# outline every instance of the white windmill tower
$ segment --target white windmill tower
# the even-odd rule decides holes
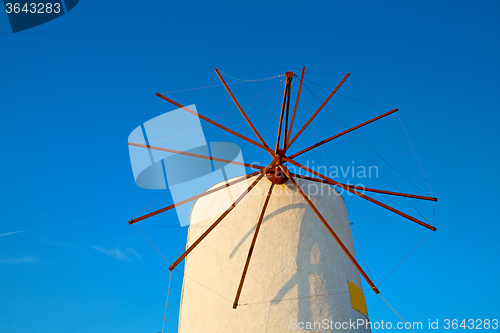
[[[300,331],[331,332],[370,332],[368,313],[361,282],[362,276],[375,293],[379,293],[378,289],[356,260],[349,221],[343,200],[332,185],[378,205],[433,231],[435,227],[380,202],[364,194],[361,190],[411,198],[436,201],[435,198],[356,186],[340,183],[297,162],[296,157],[348,133],[398,111],[394,109],[330,137],[298,152],[288,154],[290,147],[324,107],[349,76],[348,73],[292,138],[292,132],[305,71],[303,67],[292,116],[289,117],[291,86],[296,75],[292,72],[285,72],[286,81],[275,148],[269,148],[216,68],[216,72],[241,113],[260,141],[255,141],[220,124],[158,93],[158,97],[266,151],[271,157],[271,162],[265,167],[245,163],[210,154],[177,150],[129,141],[131,147],[164,152],[257,169],[254,173],[216,184],[206,192],[129,221],[133,224],[188,202],[196,201],[192,209],[186,251],[169,267],[171,272],[185,259],[184,278],[178,332],[295,332]],[[293,165],[311,174],[306,176],[290,172],[286,165]],[[224,295],[234,294],[232,301]]]

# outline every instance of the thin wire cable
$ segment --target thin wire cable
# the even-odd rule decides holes
[[[276,102],[280,96],[278,95],[276,100],[273,105],[269,110],[266,115],[257,128],[258,129],[260,129],[268,117]],[[252,112],[251,116],[258,110],[278,91],[279,87],[278,87],[256,110]],[[198,223],[195,228],[191,234],[192,235],[188,235],[184,248],[186,248],[189,241],[199,225],[199,223]],[[216,198],[220,192],[217,192],[216,196],[206,211],[208,211],[212,205]],[[249,148],[250,144],[249,142],[242,153],[243,156],[248,148]],[[183,252],[183,249],[181,249],[177,257]],[[243,125],[241,123],[240,125],[237,129]],[[233,171],[235,167],[236,166],[233,166]],[[282,82],[283,80],[279,81]]]
[[[314,69],[308,69],[307,68],[306,73],[313,74],[338,74],[345,75],[348,73],[344,72],[339,72],[330,70]]]
[[[283,299],[267,301],[255,302],[240,304],[238,304],[238,306],[242,306],[258,304],[271,303],[293,300],[309,298],[322,297],[324,297],[332,295],[345,294],[349,292],[341,292],[339,293],[331,293],[315,295],[304,296],[292,298],[283,298]]]
[[[324,158],[326,165],[327,163],[328,170],[330,170],[330,167],[326,157],[326,155],[324,151],[323,146],[320,146],[320,149]],[[314,124],[315,123],[311,123],[312,126],[315,133],[316,139],[317,137],[318,143],[321,139],[319,137],[318,133]],[[306,112],[309,118],[312,116],[308,110],[308,109],[304,99],[302,99],[302,101],[306,110]]]
[[[160,255],[167,263],[168,265],[172,265],[171,264],[163,255],[149,239],[142,231],[137,225],[138,224],[134,224],[134,225],[139,231],[146,239],[151,245]]]
[[[170,87],[163,90],[164,91],[168,91],[168,90],[181,85],[188,82],[212,72],[212,70],[208,71],[207,71],[199,75],[187,80],[180,83],[174,85]]]
[[[425,238],[419,243],[417,245],[413,250],[408,253],[402,261],[392,269],[389,273],[378,285],[383,281],[413,252],[430,234],[430,231]],[[364,256],[358,241],[353,231],[354,238],[357,244],[366,267],[371,279],[374,280],[371,274]],[[357,143],[353,138],[349,135],[353,141],[363,152],[375,165],[380,168],[375,162]],[[410,204],[425,221],[427,221],[426,219],[414,205],[406,198],[406,199]],[[401,192],[399,189],[381,169],[382,174],[386,177],[397,190]],[[339,120],[345,127],[347,127],[327,106],[327,110],[335,116],[338,120],[334,118],[337,122],[337,124]],[[307,85],[304,85],[314,97],[318,100],[317,96],[313,93]],[[321,146],[320,147],[326,162],[328,167],[328,163],[324,152]],[[313,128],[315,132],[316,136],[319,139],[317,132],[313,123]],[[306,111],[309,114],[307,107],[304,100],[303,100]],[[355,136],[362,141],[357,135]],[[340,123],[338,124],[342,127]]]
[[[151,109],[157,98],[155,95],[148,109],[144,115],[140,123],[142,124],[146,118],[146,117],[149,113]]]
[[[160,199],[169,192],[170,192],[170,188],[178,184],[192,172],[202,163],[203,163],[203,160],[199,160],[201,161],[196,165],[186,174],[174,184],[170,186],[169,187],[168,189],[155,200],[150,204],[147,206],[140,212],[135,216],[133,217],[136,217],[145,211]],[[223,142],[226,142],[230,135],[227,135]],[[244,122],[243,120],[238,127],[239,128]]]
[[[132,219],[138,216],[144,212],[148,209],[159,200],[165,195],[170,192],[170,188],[167,189],[167,190],[156,199],[147,206],[132,218]],[[178,181],[180,182],[182,179]],[[188,175],[184,176],[185,177]],[[191,171],[193,171],[192,169]]]
[[[149,144],[159,142],[168,140],[186,135],[194,132],[199,131],[206,127],[211,125],[210,123],[206,123],[203,125],[201,125],[201,127],[195,129],[184,133],[169,137],[156,140],[152,141],[149,141]],[[218,122],[223,119],[234,113],[238,111],[237,109],[227,113],[223,116],[215,120]],[[139,142],[137,143],[147,144],[147,142]]]
[[[381,172],[392,185],[400,192],[401,191],[397,186],[383,171],[379,166],[364,150],[354,139],[349,132],[348,135],[351,139],[370,160],[373,164],[374,163]],[[342,129],[343,126],[347,128],[347,125],[334,113],[326,106],[325,107],[330,115],[339,125]],[[414,206],[408,198],[404,198],[426,222],[428,222],[421,212]],[[367,143],[362,140],[357,134],[353,133],[354,137],[355,136],[380,157],[380,155],[375,152],[371,147],[369,147]],[[320,101],[318,97],[314,94],[307,85],[304,85],[309,92],[319,101]],[[410,181],[406,177],[402,176],[406,179],[411,183],[418,188],[417,186]],[[388,165],[392,166],[388,162],[383,159]],[[422,192],[426,193],[425,192],[419,188]],[[393,167],[394,171],[396,169]]]
[[[218,68],[220,72],[220,70],[294,70],[301,69],[300,67],[294,68],[271,68],[267,67],[259,68],[252,68],[248,67],[246,68]]]
[[[397,114],[399,120],[406,136],[411,147],[418,164],[426,182],[430,192],[432,196],[434,196],[430,185],[425,174],[425,173],[419,160],[415,150],[407,132],[404,125],[403,124],[402,119],[401,119],[399,114]]]
[[[272,79],[284,76],[284,74],[277,75],[277,76],[263,78],[255,79],[242,79],[236,78],[225,73],[220,70],[219,71],[220,73],[230,78],[241,81],[248,82],[263,81]]]
[[[197,229],[199,225],[199,223],[198,223],[195,228],[191,234],[192,235],[188,235],[186,242],[184,246],[180,251],[177,257],[179,257],[181,253],[182,253],[184,248],[186,248],[189,241],[190,240]],[[260,129],[268,117],[276,102],[280,96],[278,95],[276,100],[273,105],[269,110],[264,118],[261,122],[257,129]],[[278,91],[279,87],[254,111],[249,115],[251,116],[254,114]],[[248,143],[242,153],[243,156],[251,144],[249,143]],[[213,203],[220,192],[218,192],[209,207],[206,211],[208,211]],[[239,125],[237,129],[243,125],[243,123]],[[233,171],[235,167],[234,165],[233,169]],[[229,136],[225,138],[227,139]],[[279,81],[282,82],[283,80]]]
[[[170,137],[148,142],[151,143],[158,142],[166,140],[185,135],[201,129],[196,129],[192,131],[191,131],[172,137]],[[280,82],[278,82],[270,88],[263,93],[244,105],[245,106],[249,104],[270,90],[275,86],[277,85],[283,80],[280,80]],[[211,72],[212,71],[209,71],[195,77],[189,80],[183,82],[179,84],[173,86],[167,89],[170,89],[174,87],[190,81],[201,76]],[[155,96],[148,110],[144,116],[141,122],[142,123],[143,123],[153,104],[156,100],[156,96]],[[219,121],[224,118],[237,111],[236,109],[231,112],[227,113],[223,116],[215,120]],[[203,128],[211,124],[206,124],[201,126],[201,128]],[[266,80],[279,77],[279,76],[269,78],[265,78]],[[171,93],[175,93],[173,92],[168,92]],[[247,81],[244,82],[248,82],[248,79]]]
[[[145,211],[164,196],[169,192],[171,187],[176,185],[178,184],[193,171],[204,161],[201,161],[194,167],[175,184],[170,187],[162,194],[155,200],[150,204],[147,206],[135,216],[133,217],[136,217]],[[279,88],[279,86],[258,108],[254,111],[253,111],[251,115],[252,115],[257,111],[266,103],[269,98],[273,96]],[[243,120],[237,128],[238,129],[244,124]],[[226,142],[230,135],[227,135],[223,142]],[[248,150],[249,145],[248,143],[244,151]],[[224,116],[216,120],[219,120],[225,117],[225,116]],[[268,117],[270,110],[266,116],[266,118]],[[163,140],[156,140],[158,141],[154,141],[154,142],[161,141]],[[261,125],[262,127],[263,121],[259,127],[259,129]],[[232,113],[236,112],[236,110],[234,110]],[[281,83],[284,80],[280,80]],[[271,106],[271,110],[274,106],[274,103],[272,108]],[[210,124],[206,124],[205,126],[209,125]],[[266,92],[270,90],[269,88]],[[273,87],[276,86],[275,84]],[[227,116],[228,114],[225,115]]]
[[[179,270],[176,268],[173,269],[178,272],[184,276],[185,277],[198,284],[204,288],[217,295],[224,299],[232,304],[232,301],[231,301],[213,290],[204,285],[190,277],[183,272]],[[170,263],[157,248],[142,231],[135,223],[134,225],[151,245],[160,255],[170,267]]]
[[[223,84],[216,84],[218,85],[214,85],[199,87],[193,88],[180,90],[174,91],[168,91],[162,93],[164,94],[169,94],[188,91],[205,89],[223,86]],[[277,77],[273,77],[269,78],[253,80],[247,80],[236,82],[226,83],[229,85],[239,84],[244,83],[250,82],[263,81],[270,80],[275,78]]]
[[[372,104],[355,99],[342,94],[337,92],[336,95],[342,96],[343,97],[360,103],[378,108],[385,109],[387,110],[389,108],[381,106]],[[304,78],[304,80],[305,80],[313,84],[326,90],[330,92],[331,90],[312,81]]]
[[[170,192],[170,188],[169,188],[155,200],[136,215],[132,217],[132,220],[135,216],[136,217],[145,211],[164,196],[169,192]],[[199,166],[202,162],[201,160],[195,167],[182,178],[175,184],[173,186],[177,185],[180,182]],[[279,87],[253,112],[252,111],[252,115],[264,105],[270,97],[271,97],[275,94]],[[237,111],[238,110],[235,110],[217,119],[217,121],[218,121]],[[152,143],[167,140],[173,138],[171,137],[168,138],[152,141],[148,143]],[[270,89],[266,90],[262,95],[283,81],[284,80],[280,80],[277,84],[273,85]],[[226,142],[230,135],[228,135],[224,140],[223,142]],[[237,129],[241,127],[242,126],[244,122],[241,122]],[[202,128],[209,125],[211,124],[206,124],[202,126]],[[248,143],[247,145],[247,149],[249,147]],[[199,129],[194,130],[195,131]],[[187,133],[182,134],[183,135]],[[268,114],[269,116],[269,111]],[[131,204],[132,206],[132,201]]]
[[[199,87],[186,89],[173,91],[169,91],[161,92],[165,95],[175,93],[190,91],[197,90],[212,88],[217,87],[223,86],[223,84],[218,84],[216,85],[205,86]],[[239,82],[237,83],[241,83],[243,82]]]
[[[404,260],[410,256],[412,252],[414,252],[417,247],[422,244],[423,241],[429,236],[431,232],[430,232],[405,256],[401,262],[396,265],[377,285],[377,286],[389,276]],[[358,241],[353,231],[353,234],[361,254],[364,261],[369,274],[372,280],[373,280],[367,264]],[[410,205],[414,208],[421,217],[427,222],[427,220],[413,204],[406,198],[405,198]],[[349,135],[353,141],[374,164],[378,166],[371,158],[356,142],[353,138]],[[396,187],[397,190],[401,192],[397,186],[393,183],[385,173],[381,170],[382,174],[390,181],[392,185]],[[343,125],[347,127],[328,107],[327,109],[329,112],[334,114]],[[306,86],[310,93],[318,99],[312,91]],[[323,151],[323,155],[326,162],[326,158]],[[304,104],[308,113],[307,107],[304,102]],[[358,139],[362,140],[356,135]],[[314,123],[313,126],[314,129]],[[317,132],[316,135],[317,137]],[[328,166],[328,162],[327,163]]]
[[[243,106],[247,106],[248,105],[259,98],[270,90],[278,85],[282,82],[283,82],[283,79],[279,81],[264,92],[255,98],[248,102],[243,105]],[[274,94],[273,92],[270,97]],[[269,97],[268,98],[269,100]]]
[[[413,251],[429,236],[431,232],[429,232],[415,247],[415,248],[410,251],[403,259],[403,260],[394,267],[377,285],[378,286],[400,265],[404,260],[410,256]],[[372,281],[373,281],[373,277],[372,276],[366,260],[363,253],[360,245],[354,232],[355,231],[351,229],[353,235],[363,260],[368,273]],[[330,168],[326,158],[326,156],[324,152],[322,147],[320,147],[322,151],[323,155],[323,156],[328,167],[329,168]],[[316,137],[320,140],[319,138],[316,130],[314,124],[312,124],[315,132]],[[303,100],[307,114],[310,115],[307,106]],[[421,213],[420,215],[423,217]],[[372,161],[374,164],[373,160]]]
[[[168,140],[186,135],[203,129],[204,128],[211,125],[210,123],[206,123],[199,128],[177,135],[152,141],[149,141],[149,144]],[[242,106],[246,106],[254,101],[266,93],[281,82],[284,80],[281,80],[275,84],[265,91],[263,93],[252,100]],[[238,111],[239,110],[235,109],[232,111],[227,113],[221,117],[216,119],[215,119],[218,123],[221,120]],[[148,144],[145,142],[137,142],[139,143]]]
[[[166,303],[164,313],[163,323],[162,328],[162,333],[164,332],[164,328],[166,316],[168,303],[169,298],[169,294],[171,282],[172,276],[172,271],[170,271],[170,274],[168,287]]]
[[[136,217],[145,211],[156,202],[169,192],[170,192],[170,188],[169,188],[155,200],[149,205],[147,206],[135,216],[132,216],[131,220],[135,217]],[[174,138],[180,136],[199,130],[200,129],[198,129],[176,136],[167,138],[153,141],[149,142],[150,143],[154,143]],[[192,172],[193,170],[199,166],[202,162],[200,161],[193,169],[177,182],[174,186],[176,185]],[[156,97],[151,104],[148,110],[144,116],[142,121],[140,122],[143,123],[153,104],[156,99]],[[235,110],[231,112],[230,112],[219,118],[217,120],[223,119],[224,118],[237,111]],[[132,206],[132,184],[131,186],[131,208]],[[206,125],[202,125],[202,128],[209,125],[210,124],[204,124]],[[192,79],[188,80],[183,83],[188,82],[192,80]],[[203,74],[196,77],[198,77],[207,73],[209,72],[207,72]],[[145,141],[144,144],[148,144]]]
[[[243,306],[259,304],[270,303],[293,300],[309,298],[322,297],[324,297],[332,295],[337,295],[346,294],[350,292],[348,291],[344,292],[332,293],[304,296],[291,298],[283,298],[283,299],[267,301],[255,302],[240,304],[237,305],[239,306]],[[372,289],[363,289],[363,291],[369,291]]]
[[[377,286],[379,285],[397,268],[417,249],[432,232],[431,230],[430,232],[411,250],[392,270],[377,284]]]
[[[373,281],[374,280],[372,276],[363,253],[361,249],[361,247],[359,243],[355,234],[354,230],[351,227],[351,231],[353,235],[359,250],[360,250],[360,253],[365,264],[366,268],[371,280]],[[378,288],[378,285],[377,286]]]
[[[426,182],[430,192],[433,197],[434,195],[432,189],[428,180],[421,164],[419,160],[415,150],[407,132],[398,112],[398,118],[403,129],[405,133],[407,139],[411,147],[418,164],[421,171]],[[436,220],[435,217],[435,209],[436,205],[434,200],[432,204],[433,206],[433,224],[435,225]]]
[[[369,269],[366,261],[358,241],[353,230],[351,229],[352,233],[355,239],[359,249],[366,268],[371,280],[373,281],[373,278]],[[330,167],[326,157],[326,155],[324,151],[322,146],[320,146],[325,162],[328,168],[330,171]],[[312,126],[318,141],[319,142],[320,141],[319,136],[315,127],[314,123],[312,123]],[[303,98],[303,102],[309,118],[310,117],[310,113],[309,112],[306,104]]]
[[[174,184],[170,186],[169,187],[168,189],[155,200],[147,206],[140,212],[135,216],[133,217],[136,217],[145,211],[160,199],[165,195],[170,192],[171,188],[177,185],[185,178],[194,171],[194,170],[204,162],[205,161],[200,159],[200,162],[196,165],[180,179]],[[222,143],[226,142],[228,138],[231,135],[228,135],[222,142]],[[242,120],[242,124],[241,122],[240,126],[244,123]]]
[[[425,174],[419,160],[417,155],[414,149],[410,139],[407,133],[399,114],[398,113],[398,117],[411,147],[412,147],[413,152],[418,163],[421,171],[432,195],[433,195],[432,190]],[[384,99],[363,83],[360,80],[353,76],[356,81],[357,81],[379,98],[387,104],[392,108],[394,108],[391,104]]]
[[[386,298],[382,298],[384,297],[379,293],[379,295],[384,301],[396,314],[405,324],[407,323],[399,314],[387,301],[387,300],[384,299]],[[410,330],[415,333],[415,332],[410,326]]]
[[[131,176],[130,178],[131,182],[130,180],[130,204],[131,220],[133,219],[133,183],[134,181],[133,172],[131,168],[130,175]]]
[[[371,89],[363,83],[357,78],[355,76],[351,75],[351,77],[352,77],[367,89],[371,92],[378,97],[393,109],[395,107],[393,106],[379,95],[376,93]]]
[[[280,96],[278,95],[275,101],[269,110],[266,115],[257,128],[258,130],[263,125],[274,107]],[[186,242],[183,248],[182,247],[177,256],[178,258],[181,253],[182,253],[187,246],[187,245],[189,241],[192,237],[197,229],[199,225],[198,223],[192,233],[191,234],[192,235],[188,235]],[[256,110],[252,112],[251,116],[257,111],[278,91],[279,87],[278,87]],[[244,150],[242,154],[244,154],[250,145],[249,143],[248,143]],[[210,205],[211,206],[215,200],[215,198]],[[241,123],[238,128],[243,125]],[[219,295],[223,298],[225,298],[223,296]],[[216,196],[220,193],[219,191]],[[210,209],[210,207],[206,210]],[[283,81],[282,79],[280,82]],[[227,301],[231,302],[230,300]]]
[[[209,124],[205,124],[201,126],[201,127],[178,135],[165,138],[152,141],[149,141],[149,143],[154,143],[163,141],[182,136],[201,130],[205,127],[211,125]],[[278,82],[270,88],[263,92],[263,93],[244,105],[242,106],[245,106],[249,104],[255,100],[263,95],[281,82],[283,80],[281,80]],[[216,119],[217,123],[218,122],[222,119],[227,117],[232,114],[238,111],[237,109],[236,109],[232,111],[228,113],[227,113],[221,117]],[[146,144],[146,142],[138,142],[141,143]]]
[[[355,133],[354,135],[365,145],[375,154],[384,162],[401,176],[411,184],[417,189],[427,196],[431,196],[430,195],[415,184],[409,179],[400,172],[386,160],[380,155],[363,140],[358,136]]]
[[[190,277],[183,272],[179,270],[176,268],[173,269],[178,272],[184,276],[185,277],[196,283],[202,287],[208,290],[218,296],[225,300],[231,304],[234,302],[232,301],[218,293],[204,285]]]
[[[355,133],[351,133],[354,135],[364,144],[389,166],[401,176],[414,186],[423,193],[429,196],[429,195],[406,177],[387,161],[374,150],[363,140]],[[360,83],[381,99],[393,108],[391,105],[370,89],[363,84],[358,80],[356,80]],[[317,100],[321,102],[321,100],[313,93],[311,89],[304,84],[304,85],[308,90]],[[376,107],[387,109],[383,107],[378,106],[359,101],[361,103],[370,105]],[[326,88],[309,80],[306,80],[322,88],[330,90]],[[334,113],[328,108],[325,104],[325,107],[329,112]],[[344,97],[350,98],[349,97],[336,93]],[[343,123],[335,114],[334,115]],[[424,178],[427,180],[424,173]],[[407,136],[407,137],[409,141],[409,137]],[[348,127],[345,124],[343,125]],[[348,134],[349,136],[352,134]],[[417,160],[418,163],[418,157]],[[399,118],[399,113],[398,116]],[[404,130],[404,125],[403,128]],[[411,141],[410,144],[411,146]]]

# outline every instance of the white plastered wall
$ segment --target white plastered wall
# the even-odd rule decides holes
[[[270,183],[265,177],[258,184],[229,214],[186,258],[179,323],[179,333],[215,332],[303,332],[294,324],[312,322],[327,323],[361,319],[366,320],[365,316],[352,308],[347,280],[362,288],[360,275],[324,226],[290,182],[275,186],[256,243],[237,309],[232,306],[255,229]],[[296,179],[349,250],[354,256],[354,251],[350,227],[344,203],[339,194],[328,185]],[[212,195],[200,198],[193,207],[188,237],[188,247],[214,222],[216,217],[204,220],[207,211],[215,209],[223,211],[231,205],[226,192],[218,197]],[[364,329],[348,330],[333,330],[329,327],[311,330],[315,332],[371,332]],[[242,191],[254,181],[255,177],[231,187]]]

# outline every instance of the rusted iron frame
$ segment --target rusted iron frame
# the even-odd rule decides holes
[[[234,95],[225,81],[217,68],[215,68],[216,73],[230,95],[237,107],[240,111],[243,116],[252,129],[253,131],[259,139],[263,146],[269,148],[265,141],[254,126],[253,124],[239,103]],[[274,157],[273,155],[270,156]]]
[[[284,115],[286,106],[287,96],[289,88],[291,82],[291,78],[289,76],[286,81],[281,111],[279,125],[276,143],[276,147],[273,154],[277,154],[279,148],[279,144],[280,140],[283,122]]]
[[[257,178],[247,189],[244,193],[240,195],[222,215],[202,234],[183,254],[168,268],[171,272],[202,240],[222,221],[236,206],[257,184],[271,167],[278,161],[278,158],[275,158],[268,167],[265,168]]]
[[[331,137],[317,143],[298,152],[290,156],[292,159],[304,153],[324,144],[353,131],[371,123],[387,116],[398,111],[397,107],[394,109],[389,111],[383,114],[364,122],[353,127],[345,130]]]
[[[251,139],[232,130],[206,117],[182,105],[163,95],[157,92],[155,95],[172,104],[210,123],[244,140],[258,147],[267,151],[272,154],[273,150]]]
[[[270,199],[273,188],[275,184],[272,182],[268,192],[258,221],[256,227],[251,244],[249,250],[246,261],[240,281],[238,289],[233,304],[233,309],[236,309],[244,282],[249,265],[259,231]]]
[[[347,248],[322,215],[297,183],[288,170],[284,165],[280,165],[280,167],[284,173],[285,173],[307,203],[310,207],[315,213],[341,248],[358,271],[363,277],[367,282],[375,293],[378,295],[379,291],[375,285],[361,267],[357,261]]]
[[[221,162],[242,166],[248,167],[261,170],[265,167],[252,164],[245,163],[214,157],[204,155],[171,149],[167,148],[159,147],[148,145],[137,143],[129,142],[128,145],[138,147],[151,149],[155,150],[168,152],[193,157]]]
[[[213,193],[230,186],[241,182],[262,172],[263,171],[258,171],[245,175],[240,178],[226,183],[225,184],[197,195],[181,201],[163,208],[157,210],[152,212],[136,218],[132,218],[128,223],[130,225],[143,220],[159,214],[179,206],[184,204],[198,199],[205,196]]]
[[[433,231],[437,231],[437,228],[413,217],[396,209],[391,207],[368,196],[358,192],[358,191],[350,187],[340,183],[317,172],[287,157],[282,157],[283,161],[285,161],[295,165],[300,168],[323,179],[330,181],[334,185],[344,189],[364,199],[380,206],[390,211],[407,219],[424,227]]]
[[[312,121],[328,102],[331,98],[337,91],[349,76],[350,74],[351,73],[347,73],[346,75],[320,106],[310,118],[302,127],[296,134],[288,144],[288,149],[293,143]]]
[[[303,81],[305,72],[305,67],[303,67],[299,85],[297,96],[295,103],[294,109],[290,123],[289,129],[286,140],[286,144],[284,148],[285,152],[288,148],[291,134],[295,118],[298,106]]]
[[[285,117],[284,131],[283,140],[283,150],[285,150],[286,145],[287,141],[288,131],[289,111],[290,101],[291,89],[292,81],[293,77],[290,77],[290,85],[288,89],[287,97],[287,101]]]
[[[426,200],[433,201],[437,201],[438,199],[433,197],[417,195],[410,194],[398,192],[389,191],[370,188],[358,186],[347,184],[342,185],[348,186],[357,190],[361,190],[365,191],[378,193],[397,196],[406,197],[416,199]],[[313,181],[327,184],[332,185],[336,185],[331,182],[332,181],[317,178],[313,177],[305,176],[293,173],[291,173],[295,178],[299,178]]]

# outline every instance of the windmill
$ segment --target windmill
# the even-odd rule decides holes
[[[134,224],[190,202],[197,201],[190,215],[199,224],[205,211],[210,208],[208,203],[203,201],[206,197],[227,190],[232,187],[240,187],[239,195],[233,199],[207,227],[190,228],[190,236],[195,238],[188,243],[185,251],[170,265],[169,270],[173,271],[183,260],[194,257],[186,267],[186,272],[191,264],[206,271],[213,263],[207,257],[214,248],[213,244],[202,251],[198,250],[200,256],[196,257],[197,249],[210,241],[204,241],[208,236],[217,232],[217,228],[222,222],[245,229],[246,225],[237,222],[243,220],[253,226],[246,236],[246,242],[250,244],[243,266],[239,279],[232,281],[234,273],[217,275],[219,282],[224,278],[224,283],[236,287],[231,309],[239,309],[242,305],[240,299],[246,288],[253,288],[245,285],[256,244],[263,239],[261,233],[266,217],[286,206],[303,204],[299,207],[306,212],[298,218],[287,210],[280,220],[267,219],[266,225],[278,224],[285,220],[284,228],[294,223],[287,223],[297,218],[297,228],[307,235],[307,226],[315,229],[321,225],[322,231],[311,232],[318,237],[322,238],[321,242],[335,244],[332,248],[326,247],[325,253],[340,260],[337,264],[343,267],[341,274],[334,279],[340,279],[341,289],[350,292],[350,302],[342,301],[367,317],[366,305],[360,287],[359,274],[377,295],[379,290],[370,277],[359,264],[354,254],[348,219],[340,196],[329,194],[324,197],[309,195],[304,189],[304,184],[317,184],[321,187],[336,187],[379,206],[432,231],[437,231],[434,226],[379,201],[363,193],[370,192],[421,200],[438,201],[434,197],[411,194],[364,187],[342,183],[298,162],[297,157],[340,137],[397,112],[396,108],[338,133],[299,151],[292,151],[292,146],[341,87],[351,74],[347,73],[316,110],[294,135],[292,135],[305,74],[305,66],[301,74],[293,110],[291,110],[291,95],[293,79],[299,79],[297,75],[290,71],[283,74],[285,84],[275,144],[271,146],[265,141],[235,96],[218,69],[214,69],[239,111],[259,141],[254,140],[211,119],[177,102],[163,94],[155,93],[159,98],[259,148],[269,155],[270,163],[264,166],[236,161],[211,155],[156,146],[149,143],[129,142],[129,146],[147,150],[164,152],[255,169],[255,172],[215,185],[207,191],[144,215],[132,219],[127,223]],[[188,283],[185,278],[184,284],[181,323],[184,316],[188,322],[201,315],[193,309],[199,303],[198,292],[190,292],[186,290]],[[221,322],[239,323],[225,328],[252,331],[256,331],[254,327],[248,327],[257,314],[253,312],[248,312],[246,321],[239,315],[224,313],[214,331],[220,330]],[[261,268],[261,275],[272,265],[273,258],[261,250],[260,259],[267,260],[267,267]],[[219,233],[216,243],[225,241],[235,229],[229,229]],[[345,320],[353,315],[343,308],[341,313],[332,312]],[[290,165],[307,172],[307,176],[291,172]],[[248,198],[254,189],[260,189],[260,195]],[[212,312],[208,316],[217,318],[222,312]],[[339,302],[339,299],[332,296],[331,303]],[[279,285],[287,282],[278,281],[278,295],[281,291]],[[300,251],[300,245],[290,250],[296,252]],[[193,326],[189,331],[195,331],[202,328]],[[277,188],[282,188],[281,194],[276,194]],[[297,253],[292,253],[298,265]],[[350,279],[345,281],[344,270]],[[293,199],[284,199],[284,193]],[[333,211],[328,209],[329,204],[334,207]],[[259,292],[254,290],[247,297]],[[255,259],[251,265],[259,265]],[[222,265],[227,270],[232,268]],[[344,213],[338,215],[342,208]],[[307,249],[312,250],[314,244]],[[276,275],[267,277],[273,279]],[[238,246],[242,246],[241,239]],[[339,305],[329,304],[334,307]]]

